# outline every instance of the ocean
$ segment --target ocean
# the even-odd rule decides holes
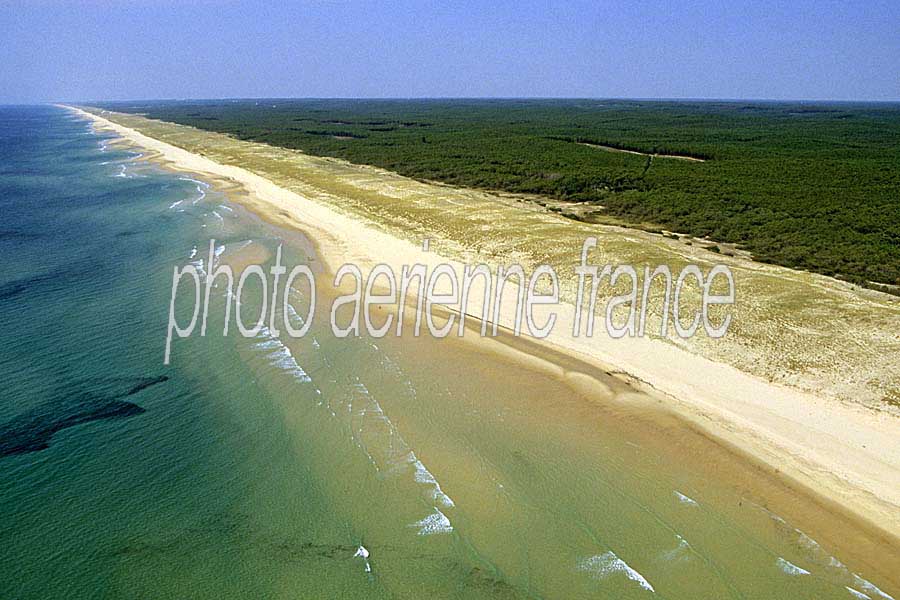
[[[643,598],[891,598],[877,586],[878,542],[740,457],[630,393],[625,382],[609,379],[618,402],[596,402],[579,386],[518,363],[500,339],[497,351],[471,340],[334,338],[328,325],[328,303],[320,298],[307,336],[289,340],[264,327],[254,339],[222,334],[227,296],[221,280],[213,289],[207,335],[173,340],[170,365],[163,364],[173,271],[191,263],[203,274],[218,264],[270,266],[279,245],[286,265],[305,264],[323,274],[310,239],[265,224],[240,206],[233,194],[190,174],[170,172],[60,107],[0,107],[0,375],[0,598]],[[260,289],[250,282],[240,309],[256,316],[261,306]],[[180,320],[191,316],[189,291],[175,305]],[[299,307],[310,300],[300,285],[290,293]]]

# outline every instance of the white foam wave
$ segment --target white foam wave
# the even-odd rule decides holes
[[[776,562],[780,569],[787,574],[793,576],[810,575],[809,571],[798,566],[790,562],[783,558],[779,557]]]
[[[853,597],[863,600],[872,600],[871,597],[866,594],[852,588],[848,586],[844,586]]]
[[[877,596],[885,600],[894,600],[894,598],[867,580],[854,573],[851,573],[841,561],[824,550],[818,542],[799,529],[791,526],[783,518],[764,507],[752,502],[749,503],[764,512],[786,532],[796,534],[798,543],[807,551],[807,558],[829,569],[838,571],[838,577],[849,580],[852,585],[867,592],[866,597]],[[849,590],[853,590],[850,586],[845,586]],[[852,591],[858,593],[859,589]]]
[[[673,493],[678,499],[681,503],[693,506],[699,506],[698,502],[694,500],[686,495],[676,490]]]
[[[622,573],[629,579],[637,583],[644,589],[655,593],[655,590],[646,578],[611,551],[602,554],[593,556],[580,560],[577,566],[578,570],[588,572],[595,578],[599,579],[603,579],[617,573]]]
[[[416,459],[414,464],[415,472],[415,482],[422,483],[432,486],[432,500],[446,507],[451,507],[455,506],[453,500],[443,492],[438,482],[435,478],[422,463],[420,460]]]
[[[767,508],[745,498],[741,498],[745,501],[750,505],[767,514],[772,520],[781,525],[787,526],[787,523],[782,517],[771,511]]]
[[[182,204],[183,200],[179,200],[172,203],[171,205],[167,208],[172,209],[181,204]]]
[[[808,550],[814,553],[818,553],[821,552],[821,548],[817,541],[812,538],[800,530],[795,528],[795,530],[798,534],[800,543]]]
[[[304,383],[312,381],[310,377],[302,367],[297,362],[289,348],[282,342],[272,335],[268,327],[263,326],[257,336],[259,338],[264,338],[264,341],[256,343],[255,347],[267,351],[267,356],[272,364],[291,374],[294,378]]]
[[[418,535],[431,535],[452,532],[453,528],[449,520],[439,509],[435,508],[433,513],[411,525],[411,527],[418,527]]]
[[[857,585],[871,594],[875,594],[886,600],[894,600],[894,598],[876,586],[876,585],[854,573],[853,575],[854,581]]]
[[[197,259],[189,262],[189,264],[193,265],[196,269],[200,276],[201,280],[205,280],[207,276],[207,273],[204,267],[204,262],[202,258]]]
[[[411,474],[414,482],[424,488],[424,497],[431,503],[434,510],[443,515],[439,510],[454,507],[455,503],[444,491],[436,478],[403,439],[401,435],[364,383],[358,379],[350,386],[348,394],[341,398],[328,398],[327,407],[332,415],[338,418],[349,418],[348,424],[353,442],[363,451],[380,476],[389,477]],[[313,347],[320,348],[319,341],[312,339]]]
[[[286,306],[290,318],[298,325],[302,327],[305,321],[296,311],[293,306],[289,301],[285,306]]]
[[[209,184],[205,182],[193,178],[187,177],[179,177],[180,180],[191,182],[196,184],[204,188],[209,188]]]
[[[321,402],[334,418],[345,419],[353,442],[364,454],[381,477],[395,477],[409,474],[415,484],[423,487],[423,497],[430,502],[435,512],[416,524],[422,535],[452,530],[450,519],[440,510],[454,507],[455,503],[444,491],[436,478],[404,440],[398,430],[385,413],[379,402],[362,381],[357,377],[349,387],[346,394],[327,398]],[[293,318],[302,325],[302,318],[288,305]],[[313,337],[312,342],[313,348],[321,348],[319,342]],[[328,365],[328,357],[323,355],[322,360]],[[292,288],[292,292],[298,296],[299,292]]]
[[[186,177],[181,177],[178,179],[185,181],[191,182],[196,184],[196,189],[199,195],[199,196],[192,201],[192,204],[196,204],[202,200],[206,197],[206,191],[209,189],[210,185],[206,183],[192,178]]]
[[[380,405],[363,384],[359,381],[354,387],[355,393],[351,395],[350,407],[354,422],[352,429],[355,433],[357,443],[367,454],[378,470],[387,473],[397,474],[412,469],[414,482],[426,486],[428,499],[437,505],[446,508],[454,507],[455,503],[443,490],[434,476],[403,439]]]
[[[686,559],[690,556],[686,553],[690,550],[690,544],[681,535],[675,534],[678,542],[676,547],[673,549],[663,553],[662,558],[667,561],[678,561]]]

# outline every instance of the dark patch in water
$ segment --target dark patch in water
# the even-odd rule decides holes
[[[124,396],[130,396],[139,392],[147,388],[169,380],[169,376],[157,376],[159,377],[143,378],[136,383]]]
[[[40,238],[41,234],[20,231],[18,230],[0,230],[0,241],[11,239],[23,239],[23,240]]]
[[[53,290],[66,289],[70,282],[94,275],[91,267],[78,265],[70,268],[62,269],[43,274],[26,277],[0,285],[0,301],[11,299],[21,294],[42,286],[47,290]]]
[[[311,559],[352,559],[358,548],[358,545],[346,544],[328,544],[308,542],[301,542],[297,540],[287,539],[283,540],[270,540],[267,545],[268,552],[279,560],[288,562],[303,561]]]
[[[4,300],[12,298],[26,291],[33,286],[52,280],[54,276],[50,274],[24,278],[1,285],[0,286],[0,300]]]
[[[61,430],[92,421],[125,418],[144,413],[145,409],[133,403],[118,399],[133,395],[147,388],[169,380],[167,376],[123,380],[132,384],[128,389],[111,397],[104,397],[98,393],[84,392],[60,401],[47,402],[0,425],[0,457],[40,451],[48,448],[52,437]]]
[[[61,430],[91,421],[127,417],[146,412],[143,408],[130,402],[110,401],[102,403],[86,402],[82,401],[70,407],[62,414],[49,414],[42,410],[32,411],[13,419],[0,427],[0,457],[40,451],[48,448],[51,438]]]
[[[473,567],[464,579],[465,588],[474,592],[477,592],[479,597],[486,596],[497,598],[523,598],[527,596],[510,584],[496,575],[489,572],[479,567]]]
[[[130,540],[108,550],[108,556],[115,558],[138,559],[146,561],[162,560],[178,562],[213,539],[217,543],[261,554],[268,560],[289,564],[306,564],[324,561],[354,562],[359,560],[354,556],[358,548],[358,542],[338,541],[312,541],[299,539],[256,527],[249,515],[229,511],[211,515],[194,524],[174,529],[154,539],[145,538]],[[383,557],[402,557],[403,562],[422,561],[433,564],[444,559],[438,554],[424,553],[417,549],[391,544],[367,544],[374,562]],[[457,570],[461,573],[467,572],[457,564]]]

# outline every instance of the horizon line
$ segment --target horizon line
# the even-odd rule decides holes
[[[243,96],[226,97],[150,98],[69,100],[46,100],[19,102],[0,102],[0,106],[32,106],[65,104],[88,105],[93,102],[108,103],[182,102],[243,101],[370,101],[611,101],[634,102],[688,102],[709,103],[720,102],[727,103],[752,102],[776,104],[781,103],[862,104],[899,104],[900,99],[847,99],[801,98],[777,99],[770,98],[662,97],[590,96]]]

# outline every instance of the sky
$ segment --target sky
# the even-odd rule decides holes
[[[133,99],[281,97],[544,97],[798,99],[819,100],[900,100],[900,0],[689,1],[570,0],[565,2],[465,0],[457,2],[338,0],[283,2],[144,0],[0,0],[0,103]]]

